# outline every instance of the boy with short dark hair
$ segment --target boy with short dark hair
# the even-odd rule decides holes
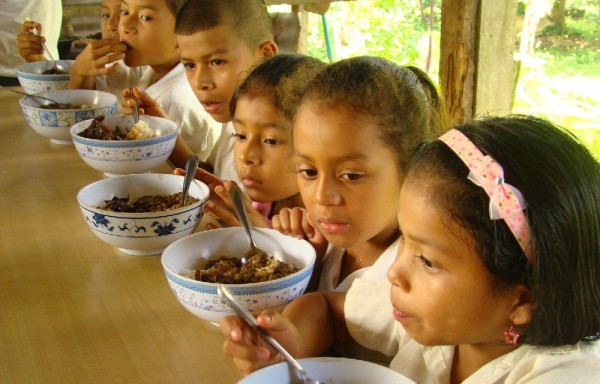
[[[274,41],[272,25],[266,5],[260,0],[190,0],[180,9],[175,26],[175,32],[180,53],[180,59],[185,68],[188,81],[196,96],[206,111],[217,121],[223,124],[223,131],[206,163],[214,168],[214,173],[222,179],[238,181],[233,158],[233,130],[229,108],[229,104],[237,85],[254,66],[277,54],[278,48]],[[193,152],[181,146],[186,151],[178,151],[179,162],[172,161],[179,167],[183,167],[185,160]],[[153,102],[148,99],[143,99],[144,103]]]

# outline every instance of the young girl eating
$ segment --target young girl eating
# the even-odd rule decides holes
[[[433,85],[425,73],[415,68],[399,66],[384,59],[373,57],[356,57],[332,64],[309,83],[294,120],[294,159],[300,192],[307,210],[298,208],[282,210],[273,220],[273,227],[286,234],[307,239],[312,242],[323,261],[319,289],[330,290],[347,290],[353,279],[366,273],[373,278],[383,279],[396,252],[398,233],[396,218],[398,196],[409,158],[419,142],[437,137],[441,131],[445,120],[441,101]],[[318,263],[314,273],[320,273]]]
[[[514,116],[476,120],[454,129],[420,148],[412,159],[400,195],[398,217],[402,238],[395,261],[388,271],[389,283],[358,278],[347,293],[318,292],[305,295],[289,304],[282,313],[266,311],[258,315],[258,323],[297,357],[321,355],[333,342],[348,343],[355,342],[396,356],[389,367],[420,383],[600,383],[600,257],[600,163],[570,134],[542,119]],[[280,359],[263,345],[239,317],[222,319],[221,328],[227,337],[224,347],[225,354],[234,357],[239,371],[245,374]]]

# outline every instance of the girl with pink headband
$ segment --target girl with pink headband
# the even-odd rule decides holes
[[[544,120],[526,116],[511,116],[476,120],[447,132],[438,140],[422,145],[411,160],[400,194],[398,220],[402,236],[396,259],[388,271],[388,282],[357,278],[347,293],[321,292],[307,294],[289,304],[282,313],[267,310],[257,316],[258,323],[297,357],[320,356],[332,345],[354,343],[394,356],[390,367],[420,384],[439,383],[598,383],[600,377],[600,163],[572,135]],[[254,336],[239,317],[227,317],[220,324],[227,337],[224,348],[243,375],[281,359]]]

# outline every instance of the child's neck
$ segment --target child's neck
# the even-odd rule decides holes
[[[392,227],[380,233],[368,241],[347,249],[342,262],[342,266],[339,279],[340,282],[344,280],[347,276],[356,271],[374,264],[379,257],[399,236],[399,231],[397,227]]]
[[[452,364],[450,383],[455,384],[461,383],[485,365],[493,360],[518,348],[518,346],[503,344],[487,343],[485,344],[480,344],[462,345],[456,346]]]
[[[179,64],[179,58],[177,58],[177,59],[166,62],[159,65],[151,65],[151,67],[155,74],[155,77],[154,82],[157,82],[167,75],[169,72]]]

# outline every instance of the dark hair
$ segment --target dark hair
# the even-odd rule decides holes
[[[263,43],[274,40],[272,22],[265,4],[263,0],[188,0],[178,13],[174,32],[179,35],[189,35],[217,27],[224,24],[228,24],[235,35],[243,41],[252,49],[258,48]]]
[[[177,17],[178,13],[182,7],[186,2],[186,0],[165,0],[165,2],[170,11],[172,12],[173,16]]]
[[[330,65],[309,83],[301,104],[308,103],[323,108],[335,108],[361,115],[371,120],[381,128],[381,140],[399,155],[399,170],[404,170],[416,146],[423,141],[436,138],[444,130],[445,114],[443,103],[431,81],[423,72],[413,67],[400,66],[383,58],[364,56],[339,61]]]
[[[528,116],[511,116],[506,117],[491,117],[475,120],[458,127],[483,153],[492,157],[503,167],[506,182],[520,190],[527,203],[526,213],[532,236],[533,263],[528,263],[522,250],[504,220],[489,220],[489,198],[483,190],[468,180],[469,169],[450,148],[440,141],[425,144],[417,151],[410,164],[407,178],[424,186],[423,191],[428,194],[431,202],[447,213],[448,219],[457,221],[473,238],[486,267],[495,279],[499,288],[521,284],[530,288],[534,302],[531,320],[523,342],[534,345],[563,345],[600,338],[600,165],[590,152],[568,132],[545,120]]]
[[[280,54],[256,66],[237,88],[230,102],[230,115],[235,116],[237,101],[243,97],[253,97],[267,96],[273,98],[273,103],[285,118],[291,122],[294,116],[297,105],[302,97],[306,84],[326,65],[321,61],[312,57],[300,54]]]

